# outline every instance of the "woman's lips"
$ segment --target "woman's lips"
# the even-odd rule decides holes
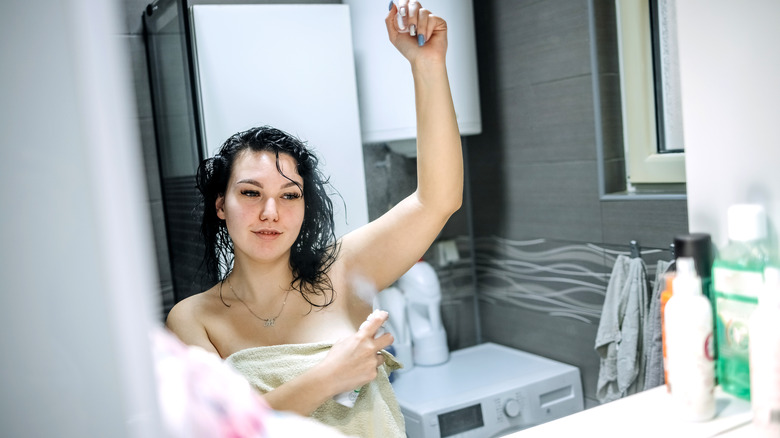
[[[258,231],[254,231],[253,233],[258,237],[261,239],[266,240],[272,240],[276,238],[281,235],[281,232],[274,230],[260,230]]]

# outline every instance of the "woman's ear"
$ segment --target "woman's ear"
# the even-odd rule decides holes
[[[217,197],[215,204],[216,212],[219,219],[224,220],[225,220],[224,203],[224,195]]]

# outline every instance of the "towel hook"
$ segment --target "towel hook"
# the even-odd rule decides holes
[[[638,241],[636,240],[631,240],[630,243],[630,257],[632,258],[636,258],[641,257],[641,247]]]

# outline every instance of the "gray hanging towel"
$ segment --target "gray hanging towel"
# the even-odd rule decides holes
[[[644,356],[642,352],[643,325],[647,306],[647,293],[646,266],[641,258],[630,258],[620,254],[615,262],[607,289],[595,343],[595,348],[600,358],[600,365],[596,397],[602,403],[615,400],[643,389],[643,384],[639,383],[644,378]]]
[[[662,341],[661,306],[661,294],[665,287],[665,276],[671,264],[670,261],[659,260],[657,263],[655,283],[649,306],[649,309],[645,319],[644,337],[645,363],[645,375],[644,390],[649,389],[664,384],[663,346]]]

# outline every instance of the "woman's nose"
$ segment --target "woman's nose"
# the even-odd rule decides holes
[[[274,221],[278,220],[278,213],[276,205],[276,202],[274,198],[268,198],[264,204],[262,209],[260,219],[263,220],[269,220]]]

